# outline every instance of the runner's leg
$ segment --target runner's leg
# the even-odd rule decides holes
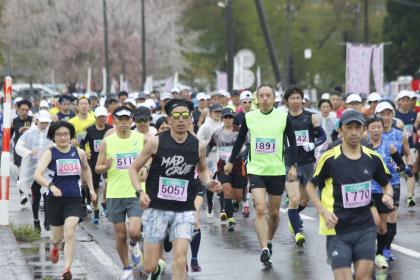
[[[79,221],[79,217],[77,217],[71,216],[66,218],[64,226],[64,243],[65,241],[64,250],[64,256],[65,266],[64,264],[65,269],[71,267],[74,256],[76,244],[75,233],[75,231]]]

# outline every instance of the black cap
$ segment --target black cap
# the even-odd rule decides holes
[[[134,110],[133,117],[135,121],[139,120],[143,120],[147,119],[151,120],[151,110],[149,108],[142,106],[140,106]]]
[[[223,109],[221,105],[217,104],[212,104],[209,108],[210,112],[221,111],[223,110],[221,109]]]
[[[365,119],[362,113],[359,112],[353,109],[347,109],[343,111],[339,124],[339,128],[340,127],[344,124],[344,125],[348,124],[352,122],[357,122],[361,124],[361,125],[365,125]]]
[[[231,108],[227,107],[226,107],[222,109],[222,118],[226,116],[230,116],[234,117],[234,112]]]

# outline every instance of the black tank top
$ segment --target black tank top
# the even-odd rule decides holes
[[[146,189],[151,201],[149,207],[156,209],[174,211],[178,212],[195,211],[194,202],[197,192],[197,188],[194,182],[195,169],[199,161],[199,142],[197,138],[188,133],[187,140],[183,143],[178,143],[171,138],[170,131],[166,131],[158,134],[159,142],[157,151],[154,156],[146,182]]]
[[[304,110],[301,114],[297,116],[292,116],[289,114],[290,121],[291,119],[292,128],[295,133],[298,154],[297,161],[297,165],[302,165],[315,162],[316,161],[314,151],[306,152],[303,148],[303,143],[314,143],[313,129],[312,120],[312,113]],[[288,163],[289,153],[288,149],[286,149],[286,165],[290,165]]]

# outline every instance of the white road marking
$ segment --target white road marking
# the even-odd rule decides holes
[[[316,219],[309,216],[302,214],[300,214],[300,217],[304,220],[314,220]],[[287,214],[288,210],[285,208],[280,208],[280,212],[286,214]]]
[[[107,254],[100,248],[96,242],[80,242],[81,245],[91,252],[94,257],[101,263],[101,267],[102,269],[106,269],[110,276],[112,276],[112,279],[118,279],[120,276],[121,268],[117,266]]]
[[[420,253],[404,247],[398,245],[394,243],[392,243],[392,248],[393,250],[401,253],[408,256],[416,258],[420,258]]]

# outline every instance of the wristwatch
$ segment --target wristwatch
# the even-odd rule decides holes
[[[51,187],[51,186],[55,185],[51,182],[53,181],[49,182],[48,186],[47,186],[49,190]]]
[[[143,193],[143,191],[141,188],[140,190],[136,190],[136,197],[139,198],[142,191]]]

